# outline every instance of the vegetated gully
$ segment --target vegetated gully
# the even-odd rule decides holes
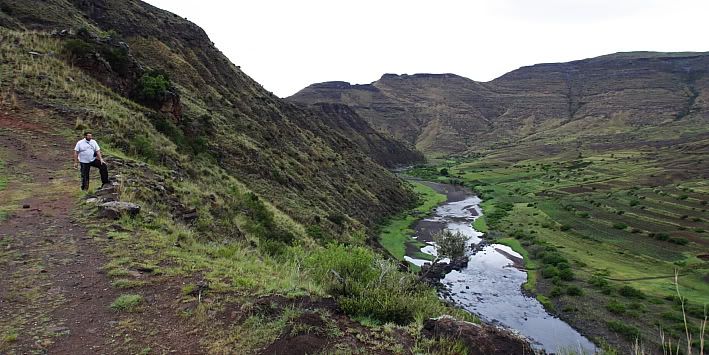
[[[419,251],[436,256],[436,247],[430,236],[444,229],[461,233],[468,237],[469,251],[469,260],[467,266],[459,271],[451,271],[441,281],[448,291],[442,295],[487,322],[513,329],[531,340],[534,346],[552,353],[563,351],[592,354],[597,351],[595,345],[562,320],[549,314],[537,299],[524,294],[521,286],[527,281],[527,274],[523,268],[523,257],[506,246],[498,244],[487,244],[481,239],[482,233],[475,230],[472,226],[472,222],[483,214],[480,206],[481,200],[464,187],[439,183],[420,181],[438,192],[447,195],[447,201],[437,207],[433,214],[414,223],[415,238],[427,245]],[[412,257],[419,249],[408,245],[405,260],[420,266],[428,261]]]

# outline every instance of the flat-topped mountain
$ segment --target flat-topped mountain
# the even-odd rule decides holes
[[[377,129],[391,134],[412,144],[427,154],[440,155],[533,138],[602,135],[610,133],[632,132],[640,128],[659,127],[685,120],[699,120],[705,122],[709,119],[709,53],[681,53],[627,52],[564,63],[539,64],[517,69],[489,82],[479,82],[452,74],[424,74],[404,75],[386,74],[371,84],[353,85],[343,82],[329,82],[311,85],[290,97],[292,101],[311,103],[321,102],[342,103],[350,106]]]

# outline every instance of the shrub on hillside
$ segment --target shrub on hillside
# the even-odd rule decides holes
[[[150,101],[160,101],[164,99],[166,94],[171,90],[171,83],[168,75],[162,71],[154,71],[145,72],[139,80],[135,89],[136,95],[139,100]]]
[[[109,44],[101,43],[90,43],[80,39],[69,39],[63,43],[63,53],[72,61],[93,60],[96,64],[98,57],[103,58],[110,66],[113,71],[119,74],[125,74],[130,64],[129,54],[127,48],[121,47],[116,47]]]
[[[155,149],[151,140],[147,135],[143,134],[138,134],[133,136],[129,142],[129,152],[134,155],[141,156],[148,161],[152,162],[156,162],[158,158],[158,154]]]
[[[567,295],[572,296],[581,296],[584,294],[583,293],[582,289],[577,286],[573,285],[569,286],[568,286],[566,290]]]
[[[438,246],[438,251],[439,257],[446,257],[452,259],[463,257],[465,255],[467,238],[466,236],[459,232],[454,233],[448,230],[444,230],[433,235],[433,240]]]
[[[617,222],[615,224],[614,222],[612,227],[616,229],[623,230],[627,228],[628,227],[625,223]]]
[[[641,291],[634,288],[630,286],[624,285],[626,286],[623,286],[618,289],[618,293],[623,296],[629,298],[637,298],[641,299],[645,298],[645,294]]]
[[[612,320],[605,322],[610,330],[624,336],[625,337],[630,340],[635,340],[640,337],[640,333],[639,329],[633,326],[627,324],[623,322],[614,320]]]
[[[328,292],[336,297],[343,311],[350,315],[368,317],[384,323],[391,322],[404,325],[414,320],[417,316],[428,317],[440,315],[442,306],[435,292],[418,281],[417,277],[412,274],[402,272],[390,261],[381,259],[368,249],[360,247],[337,245],[329,245],[328,247],[315,252],[306,258],[305,265],[312,273],[314,278],[325,286]]]
[[[669,242],[679,245],[686,245],[690,242],[687,239],[683,238],[671,238],[670,237]]]
[[[626,311],[626,306],[623,304],[615,300],[611,300],[606,306],[606,308],[609,312],[620,315],[624,314]]]
[[[549,265],[542,269],[542,276],[545,278],[552,278],[558,276],[559,276],[559,271],[555,266]]]
[[[63,48],[64,52],[72,59],[77,59],[85,57],[89,55],[93,52],[93,47],[88,43],[82,40],[78,39],[70,39],[65,42]]]
[[[578,211],[575,213],[577,217],[584,218],[589,218],[589,213],[587,212],[582,211]]]
[[[654,235],[654,238],[658,240],[665,241],[669,240],[670,238],[671,237],[667,234],[665,233],[658,233]]]
[[[560,279],[566,281],[571,281],[574,279],[574,275],[572,270],[569,268],[563,268],[565,269],[560,269],[559,274]]]

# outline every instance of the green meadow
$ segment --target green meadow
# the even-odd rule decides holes
[[[709,301],[709,218],[707,203],[709,199],[709,182],[688,168],[696,157],[688,157],[669,150],[630,150],[569,152],[543,156],[531,156],[515,148],[446,161],[440,165],[416,167],[407,173],[429,180],[467,185],[483,199],[484,217],[477,219],[473,226],[495,241],[509,246],[524,256],[529,278],[523,288],[536,294],[545,306],[600,343],[632,343],[637,339],[651,348],[657,345],[660,326],[665,336],[677,339],[685,337],[681,306],[674,282],[675,271],[678,275],[678,288],[684,301],[689,330],[694,332],[693,341],[699,342],[699,325],[704,316],[704,307]]]

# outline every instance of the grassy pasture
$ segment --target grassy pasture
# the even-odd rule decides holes
[[[410,173],[428,179],[461,181],[475,190],[483,200],[484,216],[474,226],[495,231],[496,241],[508,245],[524,255],[530,278],[525,288],[535,292],[541,300],[578,328],[590,332],[619,348],[634,342],[627,334],[640,334],[641,342],[652,344],[657,341],[659,325],[666,329],[666,335],[677,338],[683,335],[677,317],[681,312],[677,305],[673,280],[675,269],[679,274],[679,290],[692,306],[688,321],[696,325],[702,317],[702,306],[709,303],[709,263],[706,259],[709,249],[709,214],[707,208],[709,185],[702,177],[706,168],[703,159],[682,154],[673,148],[661,150],[646,148],[591,151],[575,154],[563,152],[556,155],[534,156],[524,153],[525,149],[513,148],[449,160],[442,166],[414,168]],[[543,260],[545,251],[560,254],[569,264],[574,276],[565,281],[549,275],[555,270],[547,270]],[[635,299],[624,296],[625,288],[636,290],[643,297]],[[442,179],[434,174],[445,166],[450,175]],[[633,329],[614,326],[614,319]]]

